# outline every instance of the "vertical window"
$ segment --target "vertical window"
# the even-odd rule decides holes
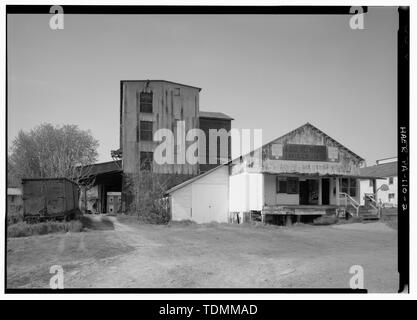
[[[373,187],[373,181],[371,178],[369,181],[369,187]]]
[[[353,197],[356,197],[356,179],[351,178],[349,182],[350,182],[349,185],[349,195]]]
[[[394,178],[393,177],[389,177],[389,183],[391,186],[394,182]]]
[[[340,181],[340,192],[345,193],[346,193],[351,196],[354,197],[356,196],[356,188],[357,182],[356,184],[356,179],[352,178],[342,178],[338,181]]]
[[[283,178],[276,177],[276,193],[287,193],[287,181],[282,179]]]
[[[287,181],[287,193],[290,194],[298,194],[298,178],[288,178]]]
[[[140,152],[140,170],[149,171],[153,170],[152,169],[153,156],[153,152]]]
[[[140,121],[140,140],[145,141],[152,141],[153,139],[153,122],[149,121]]]
[[[140,112],[147,113],[152,113],[153,111],[152,106],[153,96],[152,92],[141,92],[140,95]]]
[[[174,95],[176,96],[180,96],[180,88],[175,88],[174,91]]]
[[[340,181],[340,192],[345,193],[349,193],[349,179],[347,178],[342,178],[338,181]]]

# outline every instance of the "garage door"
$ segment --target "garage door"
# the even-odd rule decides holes
[[[227,222],[228,212],[228,186],[221,184],[194,184],[192,192],[192,218],[196,223],[221,222]]]

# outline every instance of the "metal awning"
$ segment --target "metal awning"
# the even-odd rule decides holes
[[[369,179],[387,179],[384,177],[379,177],[357,174],[359,175],[352,175],[330,174],[308,173],[298,173],[290,172],[287,173],[285,172],[278,173],[274,172],[264,171],[261,173],[268,174],[277,176],[288,177],[292,177],[313,178],[352,178],[368,180]]]

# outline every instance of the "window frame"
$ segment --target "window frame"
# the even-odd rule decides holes
[[[355,178],[349,178],[349,192],[348,194],[352,197],[356,197],[357,193],[357,182]],[[352,181],[354,181],[354,188],[352,185]],[[352,194],[352,190],[354,191]]]
[[[141,151],[140,154],[140,171],[152,171],[153,167],[153,152]]]
[[[299,179],[296,177],[291,177],[287,178],[287,194],[299,194]]]
[[[282,178],[277,176],[276,179],[276,193],[279,194],[286,194],[287,192],[287,179]]]
[[[142,141],[153,141],[153,122],[151,121],[142,121],[141,119],[139,126],[139,140]],[[150,129],[148,128],[143,128],[148,125],[150,125]],[[150,134],[150,136],[146,136]]]
[[[139,97],[139,109],[141,113],[153,113],[153,93],[152,91],[150,92],[140,92]],[[150,97],[150,102],[144,102],[146,96],[149,97]]]
[[[356,197],[358,193],[357,192],[357,185],[358,187],[357,179],[353,178],[340,178],[339,181],[339,189],[341,193],[345,193],[352,197]],[[355,181],[355,186],[353,187],[351,182],[354,181]],[[342,184],[347,181],[347,184],[345,185]],[[354,191],[354,192],[351,191],[355,190]]]

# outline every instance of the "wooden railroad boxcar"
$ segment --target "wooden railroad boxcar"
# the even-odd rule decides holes
[[[78,205],[79,197],[78,186],[73,182],[65,178],[40,178],[36,179],[22,179],[24,219],[25,221],[32,222],[50,220],[69,220],[75,217],[78,210]]]

